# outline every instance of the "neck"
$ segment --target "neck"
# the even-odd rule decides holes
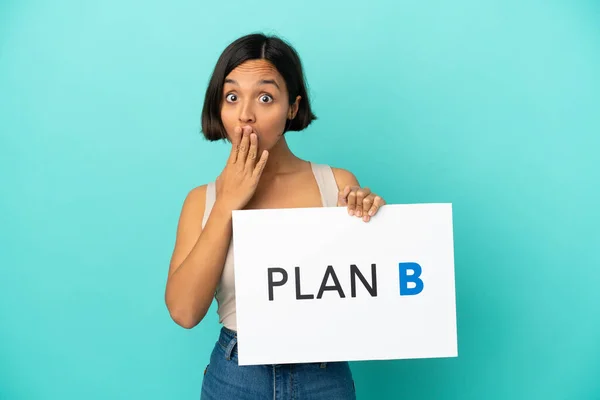
[[[274,177],[278,175],[290,173],[298,169],[304,162],[291,151],[284,136],[283,136],[269,152],[268,160],[263,172],[262,176],[267,177]]]

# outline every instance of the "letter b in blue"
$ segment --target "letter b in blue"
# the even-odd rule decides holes
[[[422,291],[424,286],[423,281],[418,277],[421,275],[422,269],[420,265],[416,263],[412,262],[406,263],[399,263],[400,287],[400,296],[409,295],[414,295],[418,294]],[[415,287],[411,288],[407,287],[409,282],[415,283]],[[409,270],[413,271],[411,275],[407,274],[408,269]]]

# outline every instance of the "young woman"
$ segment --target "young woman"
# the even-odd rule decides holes
[[[302,131],[315,119],[307,93],[301,61],[293,48],[277,37],[253,34],[238,39],[227,47],[218,60],[207,89],[202,114],[202,130],[208,141],[227,140],[232,144],[231,152],[220,175],[215,181],[191,190],[184,201],[178,226],[175,245],[169,270],[165,296],[170,315],[177,324],[189,329],[197,325],[207,313],[214,296],[218,303],[218,312],[222,328],[204,376],[201,397],[206,400],[269,399],[355,399],[354,383],[348,363],[342,362],[249,366],[237,366],[236,309],[232,249],[232,211],[242,209],[286,208],[297,207],[347,207],[349,215],[368,222],[386,202],[367,188],[362,188],[353,174],[346,170],[302,160],[291,151],[284,135],[287,131]]]

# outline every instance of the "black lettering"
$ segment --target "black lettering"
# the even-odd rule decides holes
[[[284,285],[287,281],[288,279],[287,272],[282,268],[268,268],[268,282],[269,300],[272,301],[274,296],[273,293],[273,288],[276,286],[280,286]],[[282,280],[278,281],[274,281],[273,278],[273,274],[275,273],[278,272],[282,274],[283,276]]]
[[[351,264],[351,296],[356,298],[356,280],[355,278],[357,275],[367,290],[373,297],[377,297],[377,291],[376,268],[376,264],[371,264],[371,277],[372,285],[369,285],[364,277],[355,264]]]
[[[301,294],[300,281],[300,267],[295,267],[295,278],[296,294],[296,298],[297,300],[304,299],[314,299],[314,295],[312,294]]]
[[[338,279],[332,266],[329,265],[324,276],[321,286],[318,293],[317,298],[318,299],[322,298],[323,292],[326,290],[337,290],[341,298],[345,298],[345,296]],[[330,286],[325,285],[328,279],[328,275],[331,275],[336,285]]]

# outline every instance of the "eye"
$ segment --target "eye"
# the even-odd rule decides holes
[[[237,100],[237,96],[235,94],[231,93],[226,95],[226,101],[231,102],[235,102]]]
[[[260,101],[264,103],[268,103],[273,101],[273,98],[269,95],[265,94],[260,97]]]

